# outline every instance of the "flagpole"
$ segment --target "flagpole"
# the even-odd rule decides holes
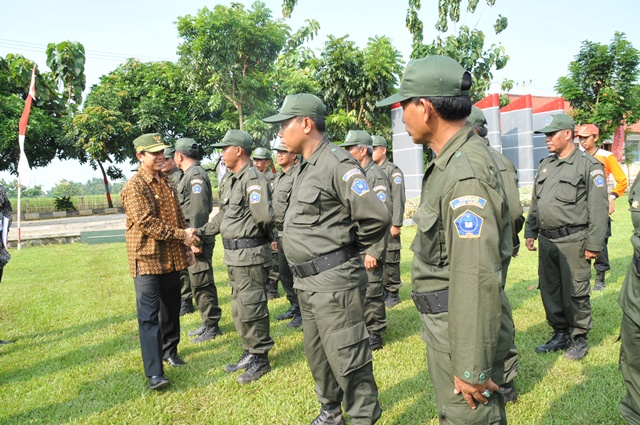
[[[21,187],[20,176],[18,176],[18,190],[17,201],[18,205],[17,210],[17,244],[17,249],[20,250],[21,248]]]
[[[18,137],[20,152],[17,169],[18,175],[18,249],[21,249],[21,188],[23,181],[26,187],[29,185],[30,177],[30,169],[24,148],[24,144],[28,121],[32,103],[36,95],[35,90],[36,68],[35,64],[34,64],[30,83],[29,92],[25,101],[24,109],[19,122],[19,135]]]

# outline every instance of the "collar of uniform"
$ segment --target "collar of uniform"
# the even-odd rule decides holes
[[[306,161],[308,163],[312,163],[310,164],[316,165],[317,162],[322,152],[330,145],[337,149],[337,147],[331,143],[329,141],[327,136],[325,134],[325,136],[318,146],[312,154]]]
[[[364,167],[361,166],[363,169],[365,173],[365,175],[367,174],[369,170],[373,167],[374,162],[371,158]]]
[[[237,172],[235,174],[236,179],[239,180],[241,179],[242,175],[244,175],[250,167],[253,167],[253,165],[251,161],[248,161],[246,165],[244,166]]]
[[[463,144],[467,142],[475,133],[473,133],[473,128],[467,124],[452,136],[445,144],[436,158],[433,164],[443,171],[451,158]]]
[[[576,157],[583,154],[583,151],[578,148],[574,148],[573,152],[568,156],[564,158],[560,159],[557,155],[554,155],[555,159],[558,161],[566,162],[572,164],[575,160]]]
[[[154,179],[155,181],[155,177],[153,176],[141,167],[140,167],[138,171],[138,173],[143,180],[148,184],[150,184]],[[163,172],[159,172],[159,177],[163,176]]]

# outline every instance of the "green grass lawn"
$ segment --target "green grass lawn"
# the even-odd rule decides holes
[[[124,244],[90,245],[77,244],[27,248],[13,251],[0,288],[0,339],[15,340],[14,344],[0,347],[0,424],[308,424],[320,411],[303,351],[302,332],[274,319],[289,307],[285,297],[269,302],[274,347],[270,354],[273,371],[255,383],[242,386],[235,381],[238,373],[226,374],[222,366],[237,360],[242,348],[234,329],[230,311],[230,292],[226,270],[221,262],[222,246],[217,244],[214,259],[215,275],[223,314],[221,325],[223,336],[202,345],[193,345],[186,333],[200,324],[196,313],[182,319],[182,341],[178,350],[187,362],[186,367],[165,369],[172,385],[164,392],[152,392],[146,388],[138,339],[133,282],[129,276]],[[535,346],[548,340],[550,329],[546,323],[538,289],[528,289],[537,285],[537,257],[523,246],[520,256],[512,262],[507,290],[512,303],[517,330],[516,342],[521,354],[517,386],[520,400],[506,408],[510,424],[623,424],[617,406],[626,390],[618,370],[620,310],[616,300],[633,252],[628,240],[632,230],[625,198],[618,201],[612,237],[609,245],[612,270],[608,275],[606,291],[592,294],[594,328],[590,335],[590,352],[582,362],[570,362],[559,353],[540,355],[534,353]],[[384,412],[380,424],[437,424],[434,396],[427,370],[425,346],[420,337],[418,316],[410,297],[410,244],[416,228],[403,229],[402,277],[405,284],[401,291],[402,303],[388,312],[389,329],[385,335],[386,348],[374,353],[374,368]]]

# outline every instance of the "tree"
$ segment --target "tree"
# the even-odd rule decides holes
[[[55,197],[67,197],[78,196],[82,195],[82,185],[79,183],[62,179],[51,189],[50,194]]]
[[[474,82],[470,94],[473,101],[477,101],[485,97],[493,77],[492,69],[500,70],[505,67],[509,58],[503,46],[493,44],[485,49],[485,35],[483,31],[464,25],[452,34],[445,37],[450,23],[457,24],[460,20],[460,6],[463,0],[439,0],[438,5],[439,17],[435,27],[438,32],[436,39],[429,44],[423,44],[423,24],[418,16],[421,6],[421,0],[409,0],[406,22],[407,28],[413,36],[413,45],[412,58],[418,58],[430,55],[442,55],[451,57],[460,63],[473,76]],[[508,19],[499,15],[493,27],[494,33],[499,34],[508,27]],[[474,14],[480,0],[469,0],[466,10],[468,14]],[[486,0],[487,6],[495,5],[495,0]]]
[[[627,123],[632,124],[640,120],[640,87],[637,82],[639,74],[640,53],[626,38],[624,33],[616,32],[609,46],[584,40],[579,52],[569,66],[569,75],[559,78],[555,88],[572,106],[574,119],[580,123],[591,123],[597,125],[601,132],[600,140],[605,140],[612,135],[619,126]]]
[[[84,73],[85,65],[85,50],[83,45],[79,42],[65,41],[58,44],[53,43],[49,43],[46,50],[47,58],[46,64],[52,70],[52,74],[55,80],[60,82],[63,90],[67,105],[74,101],[76,105],[82,104],[82,93],[84,92],[86,84],[86,77]]]

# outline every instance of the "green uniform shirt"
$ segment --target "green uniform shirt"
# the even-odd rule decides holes
[[[607,231],[608,217],[606,213],[608,209],[607,186],[602,164],[588,153],[575,149],[569,156],[560,161],[556,155],[552,155],[544,159],[539,166],[533,189],[531,204],[525,226],[525,238],[537,238],[540,229],[555,229],[567,226],[588,225],[588,231],[585,249],[596,252],[602,251]]]
[[[207,173],[199,162],[194,162],[184,173],[183,177],[178,185],[178,195],[181,207],[185,216],[187,227],[195,228],[199,228],[205,225],[209,220],[209,214],[211,213],[213,205],[211,184]]]
[[[183,173],[176,165],[170,172],[166,173],[170,180],[172,181],[176,188],[178,188],[180,182],[183,175]]]
[[[386,174],[390,184],[390,191],[392,202],[392,213],[391,226],[402,227],[404,218],[404,213],[406,198],[404,176],[399,167],[387,159],[378,167]]]
[[[291,166],[286,172],[281,171],[276,177],[273,183],[273,206],[275,223],[276,227],[283,228],[285,213],[289,204],[289,201],[294,180],[298,170],[298,164]]]
[[[360,251],[365,249],[382,238],[387,230],[390,220],[388,209],[376,196],[365,180],[365,174],[349,153],[331,143],[325,138],[310,157],[300,165],[300,170],[294,182],[289,206],[285,215],[283,238],[284,251],[289,263],[300,264],[355,243]],[[320,292],[342,291],[366,284],[368,279],[360,256],[356,256],[349,261],[339,266],[314,276],[295,279],[294,287],[298,289]]]
[[[630,317],[636,325],[640,326],[640,281],[637,274],[629,271],[621,289],[618,302],[623,312]],[[629,201],[632,223],[634,227],[633,233],[631,237],[631,241],[634,257],[640,257],[640,174],[633,183],[629,191],[628,201]],[[633,260],[630,267],[635,268]]]
[[[389,183],[388,179],[382,170],[376,165],[374,161],[370,159],[364,167],[365,176],[370,188],[371,188],[377,197],[387,208],[389,214],[391,217],[392,209],[392,199],[389,190]],[[365,253],[375,258],[380,261],[384,260],[388,242],[389,233],[387,231],[384,236],[377,242],[368,247]]]
[[[449,290],[448,312],[422,315],[424,325],[423,332],[426,343],[436,350],[450,354],[454,376],[473,384],[485,382],[491,377],[491,369],[495,359],[505,355],[511,345],[512,328],[503,330],[501,301],[503,264],[507,264],[512,253],[511,228],[508,207],[497,168],[482,139],[474,133],[471,126],[465,126],[446,143],[437,157],[428,164],[423,181],[420,206],[414,217],[418,230],[411,248],[414,253],[412,272],[413,290],[418,293],[432,292],[445,289]]]
[[[211,236],[219,233],[223,239],[253,238],[263,237],[268,242],[258,247],[231,250],[224,249],[224,261],[227,266],[242,266],[263,264],[267,268],[273,263],[269,242],[273,240],[274,227],[273,220],[274,215],[271,203],[271,191],[265,176],[250,164],[246,164],[238,173],[228,172],[223,179],[222,193],[220,199],[220,211],[202,229],[205,236]]]

